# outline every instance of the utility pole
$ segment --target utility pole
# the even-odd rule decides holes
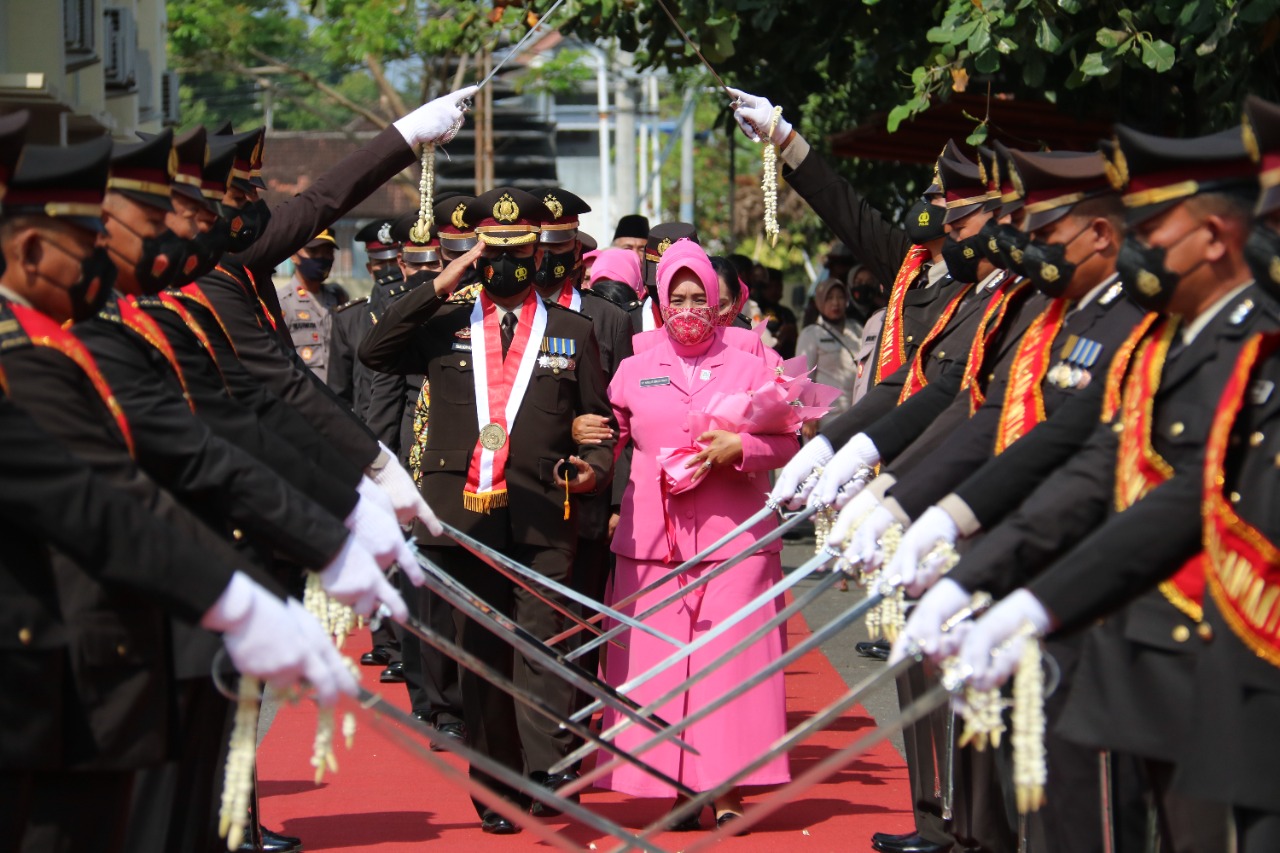
[[[615,177],[616,191],[614,195],[617,204],[616,217],[637,212],[636,159],[636,104],[632,89],[632,82],[628,79],[632,58],[630,54],[618,53],[618,69],[615,85]]]
[[[690,86],[685,90],[684,120],[681,126],[681,168],[680,191],[679,220],[685,222],[695,222],[694,156],[695,130],[694,124],[695,114],[694,104],[697,96],[697,87]]]

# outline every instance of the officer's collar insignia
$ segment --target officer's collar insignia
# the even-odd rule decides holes
[[[563,214],[563,204],[552,194],[548,194],[544,199],[544,203],[551,212],[555,219],[559,219]]]
[[[500,222],[514,222],[519,218],[520,210],[518,205],[509,193],[504,193],[495,204],[492,211],[494,218]]]
[[[1123,285],[1118,281],[1110,286],[1107,290],[1098,300],[1098,304],[1104,307],[1110,305],[1113,301],[1119,297],[1123,290]]]
[[[1255,306],[1255,304],[1252,299],[1245,299],[1234,308],[1228,320],[1230,324],[1234,326],[1239,325],[1249,316]]]

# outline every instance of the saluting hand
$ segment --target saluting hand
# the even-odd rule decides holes
[[[698,453],[686,463],[685,468],[699,467],[690,480],[694,483],[698,482],[708,474],[713,467],[721,465],[736,465],[743,457],[742,437],[737,433],[724,430],[712,430],[699,435],[696,441],[709,444],[706,448]]]
[[[481,256],[485,245],[481,242],[478,243],[461,256],[451,261],[435,279],[433,283],[437,296],[444,299],[455,290],[466,271],[474,266]]]

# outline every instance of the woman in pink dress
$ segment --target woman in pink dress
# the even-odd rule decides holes
[[[799,448],[795,434],[754,434],[717,430],[691,435],[687,415],[704,411],[713,395],[747,393],[767,383],[774,374],[760,358],[724,343],[724,329],[715,325],[719,281],[703,249],[689,241],[679,241],[666,251],[656,273],[665,333],[655,346],[622,362],[608,390],[619,427],[619,451],[629,440],[635,452],[611,549],[617,556],[612,599],[622,600],[734,528],[761,507],[769,487],[768,472],[783,465]],[[683,732],[683,738],[700,752],[698,757],[667,743],[648,750],[643,758],[695,791],[713,789],[756,757],[785,732],[785,690],[781,673]],[[733,569],[651,617],[653,626],[684,644],[695,640],[781,578],[780,541],[767,547]],[[658,712],[672,723],[728,691],[783,653],[784,637],[781,628],[756,643]],[[780,602],[753,614],[713,643],[628,694],[644,705],[700,670],[779,611]],[[642,673],[669,656],[675,648],[640,632],[629,631],[621,638],[627,649],[609,648],[605,670],[606,679],[617,686]],[[602,786],[644,798],[673,795],[672,788],[627,765],[600,780]],[[686,465],[694,470],[691,488],[672,493],[658,462],[668,450],[690,446],[695,441],[704,447]],[[743,533],[685,574],[690,581],[746,548],[777,524],[772,518]],[[742,779],[742,786],[775,785],[790,779],[785,755]],[[718,825],[742,813],[742,795],[737,787],[713,803]],[[621,609],[634,615],[681,586],[679,578]],[[650,735],[634,725],[617,738],[619,748],[631,749]],[[698,829],[697,816],[674,829]],[[606,710],[605,729],[617,721],[616,715]]]

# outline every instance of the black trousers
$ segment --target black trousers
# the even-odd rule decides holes
[[[516,703],[510,696],[465,668],[460,675],[463,711],[472,747],[523,775],[547,770],[573,747],[573,737],[555,723]],[[541,640],[562,630],[564,618],[523,588],[519,588],[479,559],[460,548],[430,549],[425,554],[497,611],[507,616]],[[496,632],[502,629],[472,621],[459,612],[454,615],[461,646],[512,678],[516,685],[566,716],[571,712],[576,690],[549,668],[547,659],[517,654]],[[550,579],[565,582],[569,578],[574,554],[573,550],[511,544],[503,552]],[[472,767],[471,776],[514,801],[524,803],[527,798]],[[476,801],[477,812],[483,815],[488,809]],[[565,605],[558,597],[541,590],[545,596]]]
[[[1237,853],[1268,853],[1268,851],[1280,851],[1280,814],[1266,812],[1236,807],[1233,812],[1237,844]]]
[[[376,647],[381,646],[386,648],[390,653],[390,662],[394,663],[401,660],[401,648],[402,642],[395,628],[395,623],[388,619],[380,621],[379,626],[371,631],[371,646]]]
[[[134,771],[72,772],[40,772],[6,771],[0,774],[0,851],[7,853],[116,853],[127,850],[125,840]]]
[[[439,725],[458,722],[463,719],[461,686],[458,666],[452,659],[411,635],[406,635],[400,649],[412,711],[423,714],[432,724]],[[453,607],[434,593],[425,588],[413,587],[405,578],[400,586],[410,613],[438,633],[451,638],[455,636],[456,630]]]
[[[1161,853],[1226,853],[1229,849],[1227,828],[1230,809],[1226,805],[1186,796],[1175,791],[1171,784],[1176,764],[1151,759],[1142,761],[1148,784],[1155,798],[1162,842]]]
[[[950,709],[944,707],[903,730],[904,749],[908,770],[916,832],[931,842],[939,844],[950,844],[952,838],[941,816],[941,802],[938,791],[945,735],[945,721]],[[937,680],[937,674],[931,664],[926,662],[911,667],[896,679],[900,707],[905,709],[925,693]],[[955,792],[960,793],[958,783]]]

